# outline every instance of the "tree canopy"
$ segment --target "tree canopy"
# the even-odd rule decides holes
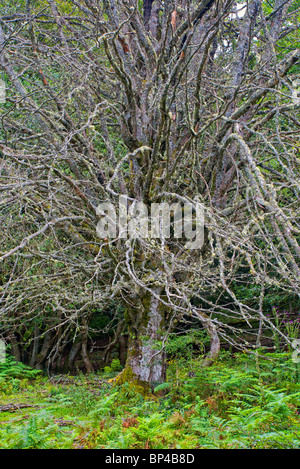
[[[249,335],[259,345],[262,329],[276,328],[264,311],[269,296],[286,297],[298,302],[300,293],[299,242],[299,113],[298,80],[300,67],[299,2],[285,0],[244,2],[229,0],[176,1],[92,0],[20,0],[18,10],[11,1],[1,10],[0,33],[0,64],[6,88],[6,102],[1,105],[0,153],[1,229],[0,306],[1,330],[17,354],[17,334],[32,337],[31,364],[58,363],[66,346],[71,342],[73,352],[81,350],[87,369],[91,369],[87,346],[93,315],[97,310],[110,311],[112,303],[123,306],[118,327],[129,334],[126,366],[121,379],[135,379],[152,385],[165,381],[165,342],[178,323],[198,321],[207,332],[211,345],[204,363],[209,364],[218,353],[222,340],[238,348],[248,348]],[[159,237],[123,237],[119,231],[115,237],[101,239],[97,232],[99,203],[110,202],[118,211],[120,196],[129,204],[143,203],[149,210],[152,204],[188,204],[195,209],[195,200],[202,204],[204,216],[204,241],[199,249],[187,249],[185,238],[166,237],[162,231]],[[171,215],[171,234],[175,222]]]

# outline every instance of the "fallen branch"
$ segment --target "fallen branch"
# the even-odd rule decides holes
[[[20,410],[21,408],[38,407],[37,405],[31,404],[15,404],[11,403],[6,405],[0,406],[0,412],[14,412]]]

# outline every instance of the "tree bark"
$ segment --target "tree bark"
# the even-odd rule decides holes
[[[73,370],[75,363],[77,357],[81,349],[81,339],[79,339],[77,338],[73,344],[70,351],[67,359],[64,365],[64,369],[65,371],[69,371]]]
[[[210,366],[217,358],[219,354],[220,350],[220,340],[217,331],[215,327],[212,323],[209,323],[206,327],[208,333],[210,337],[211,342],[210,346],[210,350],[208,354],[203,363],[204,366]]]
[[[47,331],[44,336],[43,344],[39,353],[36,357],[35,365],[38,369],[42,369],[47,364],[43,362],[47,359],[46,358],[52,344],[53,344],[54,338],[53,333],[52,335],[50,331]]]
[[[144,0],[143,4],[144,10],[144,24],[147,24],[149,22],[151,15],[152,8],[152,4],[154,0]]]
[[[151,387],[152,389],[157,385],[165,381],[166,377],[166,359],[163,347],[162,342],[165,337],[166,317],[166,311],[165,307],[160,300],[161,289],[157,288],[152,293],[148,292],[141,299],[139,307],[135,308],[129,306],[127,309],[127,318],[129,334],[127,358],[125,368],[118,381],[121,384],[126,381],[135,381],[146,388]]]
[[[36,323],[35,328],[33,343],[33,347],[31,356],[30,361],[30,366],[33,368],[36,362],[36,358],[38,354],[40,342],[40,330],[37,324]]]
[[[88,322],[84,318],[83,323],[83,335],[81,349],[81,353],[86,369],[88,373],[92,373],[94,371],[93,366],[89,358],[88,353]]]
[[[209,317],[204,312],[194,311],[194,317],[200,320],[207,332],[210,338],[210,350],[203,362],[203,366],[210,366],[217,358],[219,354],[220,350],[220,341],[217,329]]]
[[[16,336],[13,334],[11,334],[9,338],[10,339],[11,347],[11,352],[16,361],[21,361],[21,355],[19,345]]]
[[[121,334],[118,339],[119,349],[119,357],[120,363],[123,367],[125,365],[126,361],[127,351],[125,335]]]

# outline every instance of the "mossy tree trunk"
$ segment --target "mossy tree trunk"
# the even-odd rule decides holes
[[[163,346],[163,342],[166,335],[166,326],[168,319],[168,313],[167,309],[160,298],[162,292],[159,287],[137,299],[137,304],[128,306],[126,316],[129,334],[127,358],[124,370],[118,381],[120,383],[127,381],[133,381],[140,385],[153,388],[166,380],[166,358]]]

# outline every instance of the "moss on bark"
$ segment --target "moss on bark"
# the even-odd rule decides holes
[[[134,374],[131,367],[130,366],[126,366],[122,372],[118,375],[115,381],[116,386],[117,385],[121,385],[127,383],[129,383],[131,388],[136,392],[143,395],[143,396],[147,395],[151,392],[151,388],[149,384],[149,383],[146,382],[139,379],[136,374]]]

